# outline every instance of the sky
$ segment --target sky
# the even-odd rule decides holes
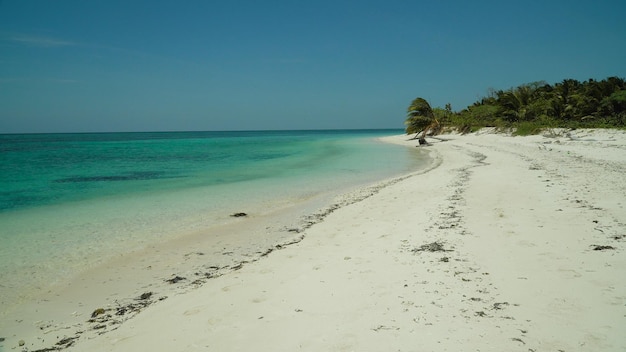
[[[620,0],[437,1],[363,0],[300,1],[274,0],[189,0],[185,1],[139,0],[0,0],[0,133],[247,130],[403,128],[407,107],[415,97],[424,97],[435,108],[450,103],[455,112],[488,95],[490,89],[505,89],[540,80],[552,84],[570,78],[581,80],[626,77],[626,1]]]

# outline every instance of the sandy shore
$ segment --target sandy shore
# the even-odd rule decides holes
[[[610,130],[579,130],[552,136],[512,137],[485,132],[469,135],[445,135],[428,147],[436,163],[427,170],[390,182],[386,186],[362,190],[366,199],[333,210],[324,220],[299,233],[296,243],[276,249],[234,271],[207,280],[197,288],[165,299],[157,293],[135,300],[135,307],[149,300],[154,303],[120,325],[113,318],[121,312],[107,306],[88,323],[82,324],[78,335],[60,329],[47,334],[50,346],[67,347],[69,351],[522,351],[626,351],[626,282],[623,278],[626,265],[626,132]],[[7,336],[0,350],[22,350],[14,336]],[[404,136],[395,136],[386,141],[416,146]]]

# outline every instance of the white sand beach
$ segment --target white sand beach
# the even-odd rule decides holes
[[[251,262],[181,293],[164,298],[154,289],[153,303],[122,324],[115,324],[116,310],[105,305],[99,315],[89,304],[75,309],[84,323],[78,328],[43,331],[49,346],[67,347],[67,351],[477,351],[626,351],[626,178],[626,131],[598,130],[561,131],[551,136],[512,137],[485,130],[469,135],[447,134],[428,141],[434,164],[428,169],[390,182],[385,186],[361,190],[367,198],[334,210],[320,222],[297,234],[298,243],[282,246]],[[3,336],[5,351],[35,350],[28,336]],[[407,136],[394,136],[385,141],[415,147],[418,143]],[[86,322],[92,312],[96,313],[92,323]]]

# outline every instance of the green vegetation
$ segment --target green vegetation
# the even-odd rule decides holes
[[[487,97],[483,98],[459,112],[452,112],[449,104],[444,108],[431,108],[427,101],[417,97],[408,108],[408,116],[405,122],[407,134],[420,133],[424,136],[429,133],[436,134],[444,126],[458,130],[464,133],[471,132],[483,127],[494,127],[504,129],[513,129],[517,135],[538,134],[542,129],[559,127],[568,128],[587,128],[626,127],[626,80],[616,77],[610,77],[601,81],[590,79],[584,83],[570,78],[553,85],[542,82],[536,82],[522,85],[507,90],[491,91]]]
[[[409,134],[416,133],[416,138],[421,132],[420,144],[424,144],[426,142],[424,136],[430,131],[438,128],[440,125],[435,116],[435,113],[428,102],[424,99],[418,97],[412,101],[407,111],[408,116],[405,121],[406,129],[406,133]]]

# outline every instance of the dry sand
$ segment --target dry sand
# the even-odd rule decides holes
[[[444,135],[427,146],[435,160],[431,169],[389,182],[386,186],[362,190],[368,198],[332,211],[325,219],[301,232],[303,240],[274,251],[231,272],[209,280],[198,288],[158,301],[159,295],[149,298],[157,301],[121,325],[104,318],[117,312],[107,307],[76,340],[64,340],[68,351],[488,351],[626,351],[626,177],[626,132],[613,130],[577,130],[550,136],[512,137],[483,131],[469,135]],[[408,141],[406,136],[395,136],[386,141],[414,147],[417,141]],[[14,341],[6,340],[4,350],[22,350]],[[57,330],[51,340],[74,336]]]

